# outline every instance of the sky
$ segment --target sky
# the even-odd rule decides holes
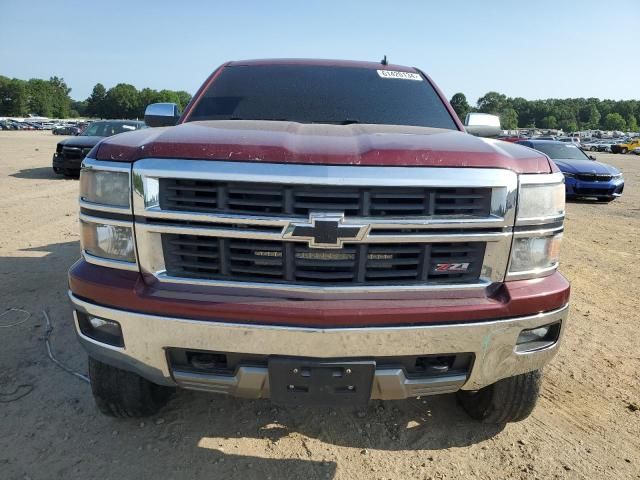
[[[640,0],[580,1],[408,1],[241,1],[135,1],[110,0],[106,2],[38,0],[20,1],[0,0],[0,75],[25,79],[61,76],[72,89],[71,98],[84,100],[98,81],[108,88],[123,82],[142,88],[185,90],[193,94],[209,74],[224,61],[257,58],[328,58],[378,61],[386,54],[391,63],[415,66],[428,73],[449,98],[456,92],[463,92],[472,104],[489,90],[529,99],[581,97],[640,99],[640,73],[638,24]]]

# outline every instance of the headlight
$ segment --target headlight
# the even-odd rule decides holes
[[[563,172],[564,177],[567,178],[575,178],[575,174],[566,172]]]
[[[558,172],[551,174],[526,174],[519,177],[520,182],[516,222],[507,276],[507,280],[529,279],[549,275],[557,269],[561,242],[565,209],[565,192],[564,177],[574,175]]]
[[[90,158],[83,159],[80,181],[80,215],[81,243],[84,258],[87,262],[112,268],[119,268],[134,271],[138,270],[136,258],[131,202],[130,175],[131,166],[125,163],[97,160]]]
[[[130,184],[128,171],[114,171],[82,168],[80,179],[80,198],[84,201],[107,206],[129,208],[130,204]]]
[[[562,233],[551,234],[544,236],[536,236],[532,231],[532,236],[522,236],[514,238],[511,255],[511,260],[509,268],[509,276],[511,279],[520,278],[528,278],[535,277],[554,270],[558,266],[560,248],[562,237]]]
[[[560,173],[549,175],[520,175],[521,181],[518,203],[517,224],[523,225],[530,224],[539,224],[556,220],[561,220],[564,214],[565,206],[565,196],[564,175]]]
[[[101,223],[99,219],[95,219],[82,215],[80,219],[81,231],[81,243],[83,251],[94,257],[130,263],[134,266],[136,261],[134,243],[132,226],[126,225],[112,224],[112,221]]]
[[[618,174],[613,174],[611,175],[613,179],[614,178],[618,178],[622,177],[622,173],[616,173]]]

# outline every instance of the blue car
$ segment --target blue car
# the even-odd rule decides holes
[[[624,188],[624,180],[620,171],[612,166],[596,161],[594,157],[589,157],[580,149],[574,145],[557,141],[537,140],[524,140],[516,143],[532,148],[548,155],[556,164],[565,176],[566,194],[567,198],[588,197],[595,198],[599,201],[609,202],[620,196]]]

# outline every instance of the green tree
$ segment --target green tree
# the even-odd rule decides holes
[[[54,99],[51,93],[51,86],[48,81],[40,79],[30,79],[27,83],[27,93],[28,97],[26,113],[48,117],[53,116],[54,106]]]
[[[514,130],[518,128],[518,114],[515,109],[511,108],[505,108],[500,114],[500,121],[502,129],[510,130]]]
[[[176,93],[179,99],[179,104],[178,104],[181,110],[184,110],[190,101],[192,97],[192,95],[185,91],[177,91]]]
[[[487,93],[482,97],[478,100],[477,105],[480,112],[486,113],[497,114],[502,111],[509,107],[506,96],[497,92],[492,91]]]
[[[465,117],[470,110],[470,107],[467,100],[465,95],[462,93],[457,93],[453,95],[450,101],[451,105],[455,111],[461,121],[464,121]]]
[[[631,132],[638,132],[638,124],[635,115],[631,114],[629,114],[626,119],[626,123],[627,129]]]
[[[61,78],[54,76],[49,79],[49,90],[48,94],[51,96],[52,104],[52,115],[57,118],[65,118],[69,116],[70,112],[71,99],[68,95],[72,90],[68,87],[63,78]]]
[[[105,117],[106,103],[105,105],[107,91],[105,87],[101,83],[97,83],[93,88],[91,95],[86,99],[87,106],[86,111],[87,115],[100,118]]]
[[[27,114],[28,95],[26,82],[18,79],[8,79],[10,78],[0,76],[0,115],[5,116],[23,116]]]
[[[598,109],[595,105],[590,105],[589,110],[589,115],[586,123],[589,128],[594,129],[599,128],[600,124],[601,115]]]
[[[105,116],[113,119],[122,118],[131,119],[136,118],[140,118],[140,110],[139,95],[137,90],[133,85],[121,83],[107,91],[105,102]]]
[[[605,118],[603,125],[606,130],[615,130],[620,131],[626,129],[626,123],[624,118],[618,113],[608,113]]]
[[[545,128],[553,129],[557,128],[558,124],[556,117],[552,115],[548,115],[543,118],[542,119],[539,123],[540,127]]]

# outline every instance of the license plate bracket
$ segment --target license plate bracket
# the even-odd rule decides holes
[[[352,406],[359,407],[366,406],[370,399],[376,364],[374,360],[321,360],[301,358],[277,357],[270,357],[268,364],[270,394],[272,403],[285,406],[307,405],[330,406]]]

